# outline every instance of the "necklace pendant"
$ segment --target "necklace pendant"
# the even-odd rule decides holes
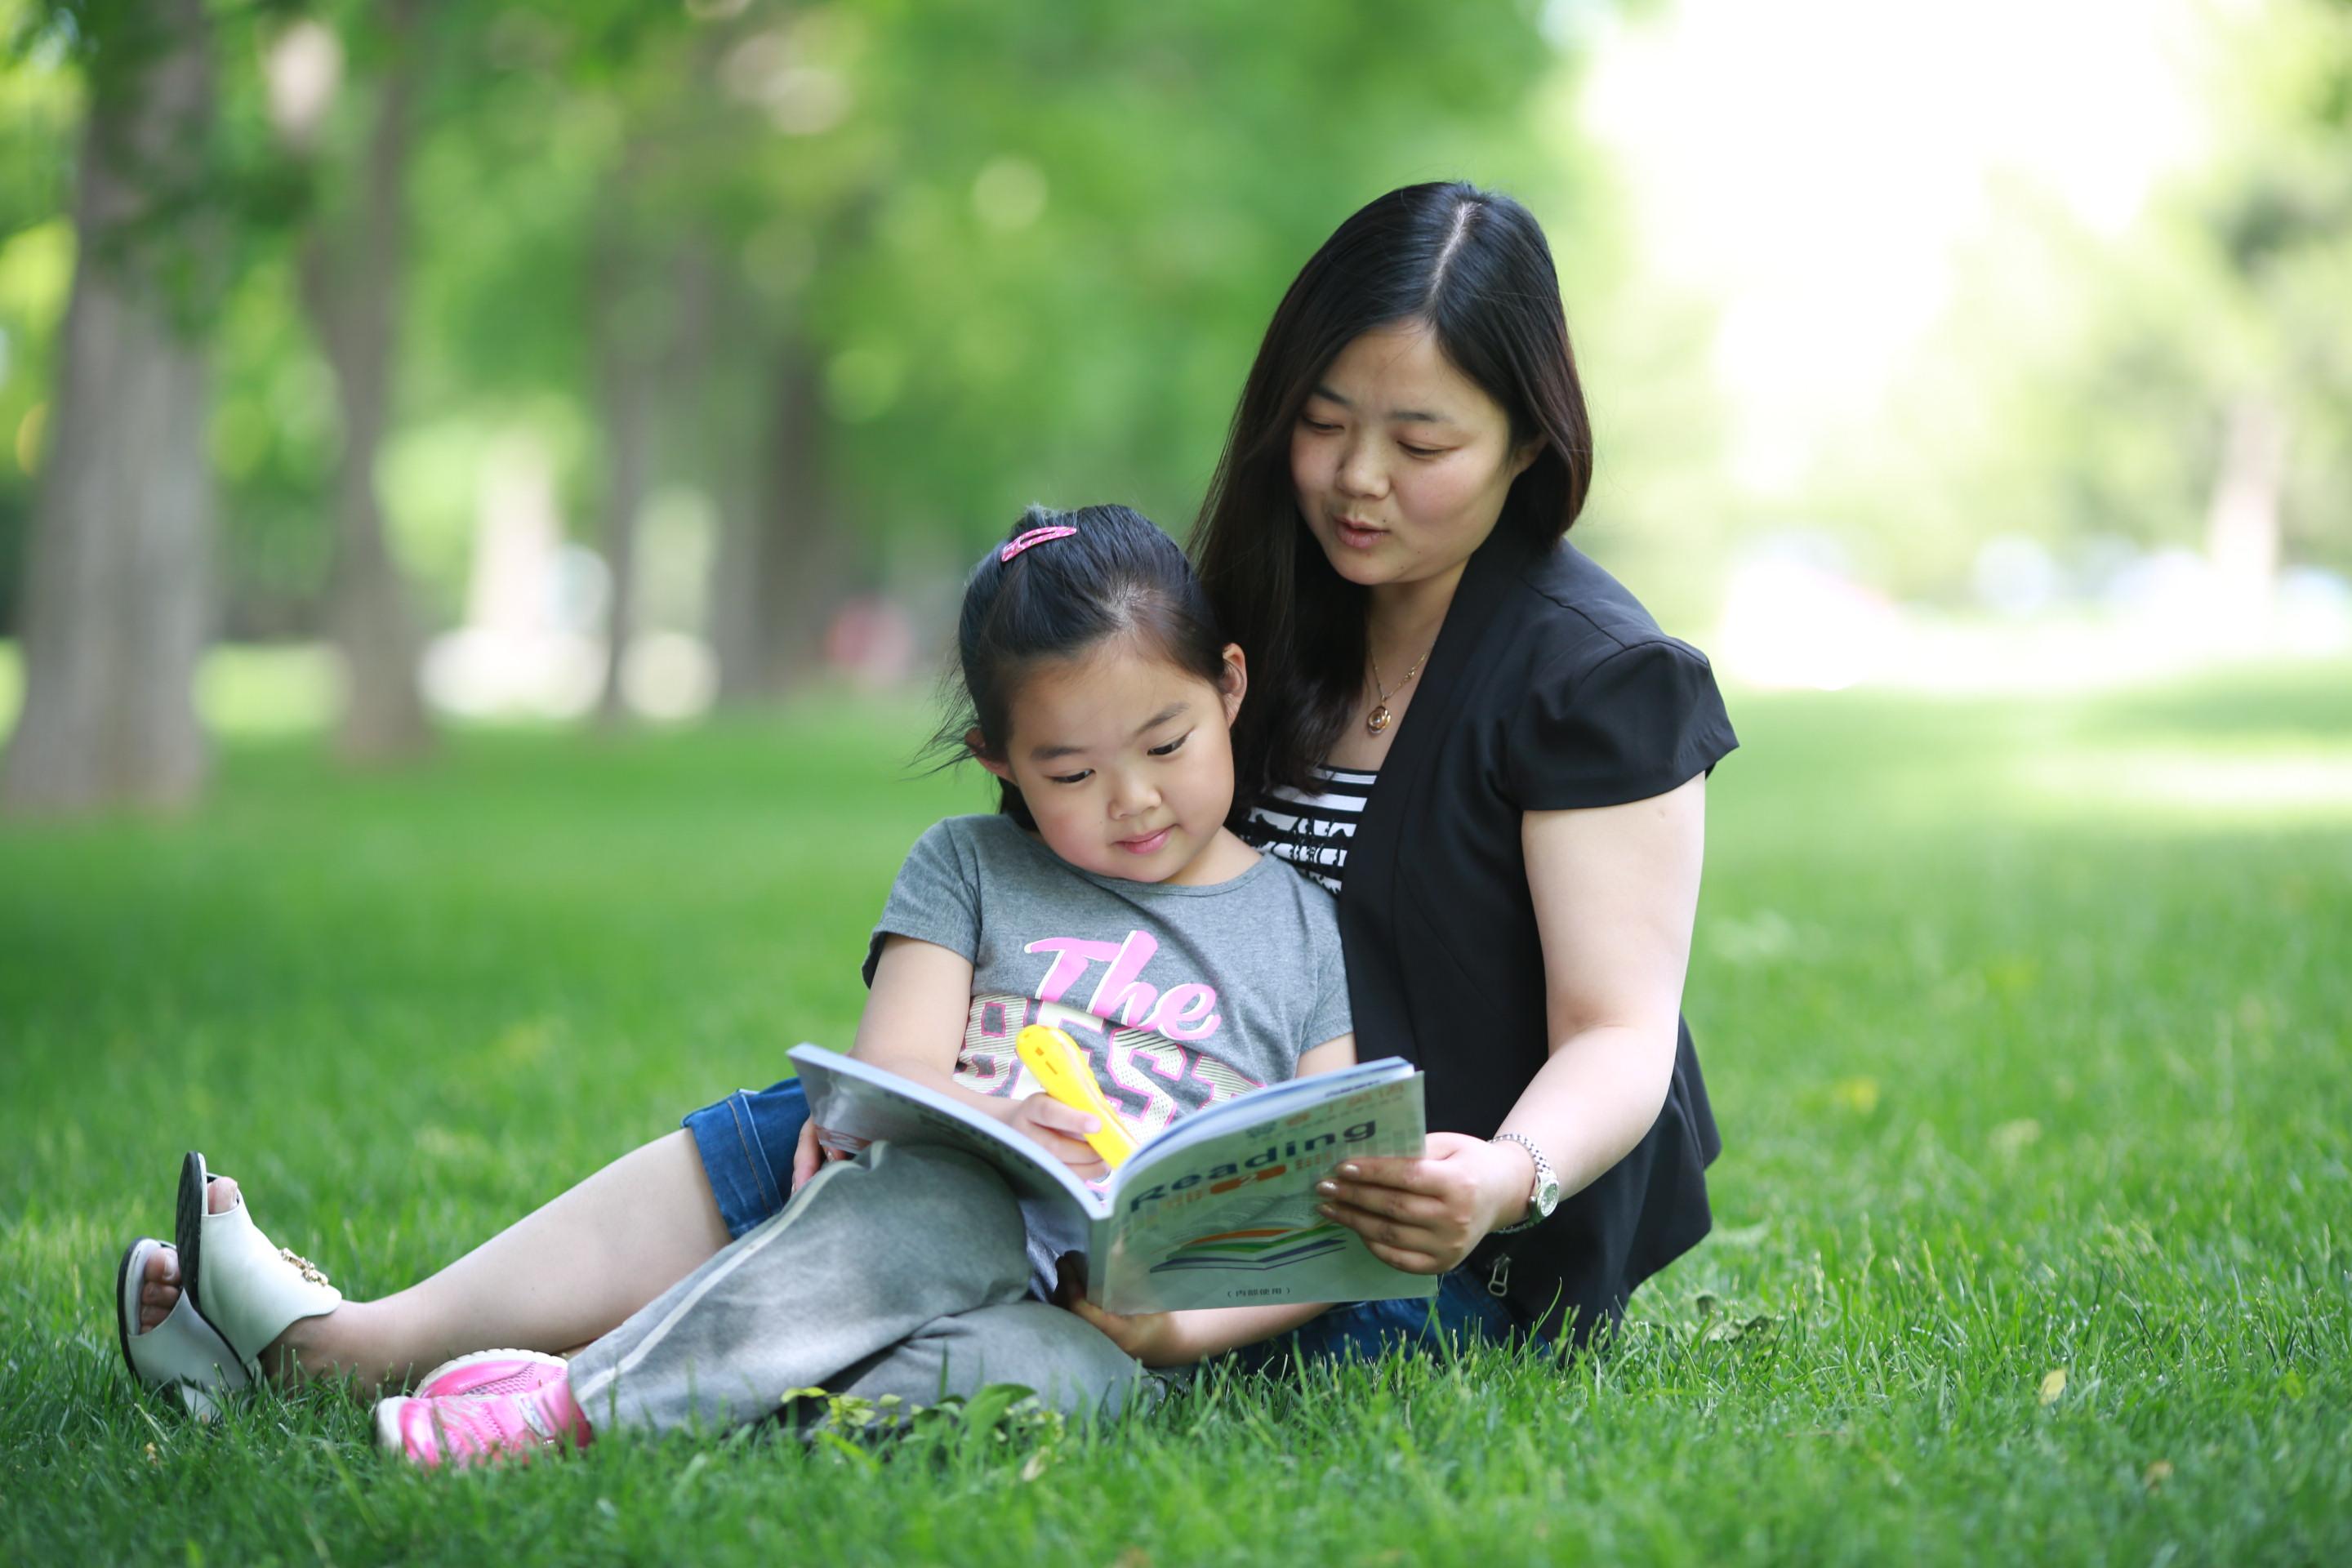
[[[1381,703],[1366,718],[1367,728],[1371,732],[1377,734],[1385,731],[1393,722],[1393,715],[1386,703]]]

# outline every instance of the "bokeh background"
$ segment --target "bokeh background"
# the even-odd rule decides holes
[[[1984,692],[2160,681],[2225,662],[2343,659],[2352,626],[2352,8],[2337,0],[1995,0],[1965,12],[1840,0],[1486,0],[1460,5],[726,0],[0,0],[0,731],[24,714],[1,778],[25,811],[197,799],[222,734],[316,732],[361,763],[423,756],[455,725],[678,722],[818,688],[898,688],[929,676],[961,567],[1026,503],[1126,500],[1186,532],[1260,331],[1293,270],[1348,211],[1398,183],[1464,175],[1520,195],[1551,234],[1598,426],[1599,482],[1576,537],[1744,686]],[[2312,754],[2270,787],[2308,805],[2352,801],[2352,762]]]

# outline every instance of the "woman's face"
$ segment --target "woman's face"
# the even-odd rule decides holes
[[[1511,484],[1542,449],[1539,437],[1513,447],[1508,416],[1499,404],[1446,360],[1428,326],[1402,323],[1360,335],[1337,356],[1303,407],[1291,438],[1291,471],[1300,515],[1338,573],[1348,581],[1370,587],[1421,583],[1454,576],[1494,529]]]

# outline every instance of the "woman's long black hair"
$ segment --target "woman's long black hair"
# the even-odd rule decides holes
[[[1307,398],[1339,353],[1363,332],[1408,322],[1427,324],[1445,358],[1507,411],[1515,444],[1540,437],[1543,450],[1510,488],[1496,531],[1531,549],[1558,543],[1580,512],[1591,479],[1591,437],[1551,255],[1538,224],[1518,202],[1461,182],[1409,186],[1381,196],[1349,217],[1302,269],[1276,310],[1244,388],[1192,539],[1192,555],[1223,630],[1251,659],[1252,694],[1234,730],[1239,800],[1246,803],[1275,784],[1305,787],[1359,705],[1367,651],[1365,590],[1337,574],[1298,514],[1289,465],[1292,433]]]
[[[1226,674],[1223,637],[1210,602],[1180,546],[1148,518],[1123,505],[1097,505],[1065,511],[1032,505],[968,575],[959,619],[956,665],[946,679],[944,722],[926,752],[951,763],[972,753],[965,735],[976,729],[992,761],[1004,759],[1011,742],[1010,708],[1020,681],[1040,663],[1077,658],[1114,637],[1136,638],[1146,649],[1216,687]],[[1017,786],[1000,779],[1001,810],[1028,830],[1036,826]],[[1065,528],[1075,531],[1028,545],[1005,561],[1003,549],[1036,530]]]

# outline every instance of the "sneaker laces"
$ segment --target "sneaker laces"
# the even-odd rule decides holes
[[[545,1415],[540,1409],[536,1399],[527,1394],[502,1396],[502,1400],[510,1399],[518,1410],[523,1421],[542,1444],[551,1444],[556,1441],[556,1434],[549,1427]]]
[[[474,1399],[528,1394],[562,1373],[562,1368],[537,1360],[518,1360],[495,1375],[468,1386],[432,1394],[420,1389],[421,1395],[436,1399]],[[467,1374],[463,1372],[452,1377],[428,1381],[427,1390],[433,1382],[451,1382]]]

